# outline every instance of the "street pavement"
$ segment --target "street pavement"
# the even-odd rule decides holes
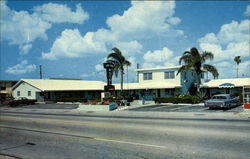
[[[199,103],[201,104],[160,104],[156,105],[142,106],[133,108],[129,108],[126,110],[135,111],[148,111],[165,112],[205,112],[209,113],[220,112],[241,112],[243,111],[243,107],[241,106],[234,107],[229,109],[210,109],[206,107],[205,107],[203,103]]]
[[[103,112],[83,111],[74,105],[65,104],[22,106],[12,108],[8,107],[0,107],[0,154],[4,154],[21,158],[42,159],[58,158],[62,159],[67,158],[87,158],[91,159],[114,158],[141,158],[145,159],[164,158],[175,158],[185,159],[202,158],[211,159],[215,158],[222,159],[247,159],[250,155],[249,146],[250,148],[250,117],[248,111],[243,111],[241,107],[234,108],[229,110],[206,110],[202,104],[190,105],[150,105],[123,107],[122,111]]]
[[[175,158],[186,159],[201,158],[212,159],[216,158],[229,159],[247,159],[250,155],[249,146],[250,148],[250,126],[248,118],[228,118],[226,117],[220,118],[210,115],[208,119],[201,116],[193,116],[189,113],[176,112],[175,115],[170,113],[150,112],[133,112],[129,111],[97,113],[97,112],[74,114],[54,114],[47,112],[47,114],[41,114],[34,112],[5,112],[1,112],[0,132],[0,154],[6,154],[26,159],[32,158],[36,159],[39,158],[44,159],[57,158],[64,159],[69,158],[110,159],[123,158],[136,159]]]

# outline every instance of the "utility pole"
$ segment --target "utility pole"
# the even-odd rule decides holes
[[[42,79],[42,65],[39,65],[40,73],[40,79]]]
[[[137,70],[137,82],[139,82],[139,74]],[[141,68],[140,67],[139,63],[137,63],[137,69]]]

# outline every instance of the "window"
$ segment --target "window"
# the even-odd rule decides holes
[[[17,96],[20,96],[20,91],[17,91]]]
[[[31,96],[31,91],[28,91],[28,96]]]
[[[201,73],[201,78],[204,79],[204,72]]]
[[[1,89],[2,90],[6,90],[6,87],[2,86]]]
[[[143,80],[152,80],[152,73],[143,73]]]
[[[175,77],[174,71],[167,71],[169,72],[164,72],[164,75],[165,79],[174,79]]]

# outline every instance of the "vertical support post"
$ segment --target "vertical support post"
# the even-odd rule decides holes
[[[40,79],[42,79],[42,65],[39,65],[40,73]]]

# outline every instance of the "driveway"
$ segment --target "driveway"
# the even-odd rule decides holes
[[[242,106],[234,107],[236,108],[224,109],[210,109],[206,107],[204,107],[204,104],[194,105],[171,104],[162,104],[160,105],[142,106],[143,107],[131,108],[130,108],[126,110],[133,111],[147,111],[164,112],[242,112],[243,110]]]

